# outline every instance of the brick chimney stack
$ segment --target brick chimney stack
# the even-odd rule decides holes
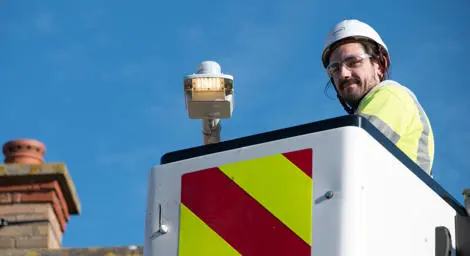
[[[76,190],[64,163],[44,163],[45,145],[39,141],[27,139],[21,139],[8,142],[3,145],[3,152],[5,156],[4,164],[0,164],[0,256],[13,249],[53,249],[60,248],[62,243],[62,236],[71,215],[78,215],[81,209]]]

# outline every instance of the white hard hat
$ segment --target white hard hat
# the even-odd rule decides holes
[[[330,49],[333,44],[343,39],[353,37],[370,39],[383,46],[387,52],[387,56],[389,59],[387,47],[379,35],[372,27],[365,23],[358,20],[352,19],[354,20],[344,20],[335,25],[329,33],[325,41],[324,48],[322,55],[322,61],[325,67],[328,61],[327,58],[330,53]]]

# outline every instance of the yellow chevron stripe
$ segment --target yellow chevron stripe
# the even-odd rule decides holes
[[[180,213],[180,225],[179,256],[185,256],[189,255],[194,256],[205,255],[203,256],[236,255],[241,255],[198,217],[189,209],[183,204],[181,204]]]
[[[312,198],[312,179],[303,172],[295,165],[282,155],[280,154],[251,160],[224,165],[219,167],[223,172],[269,211],[308,244],[311,245]]]

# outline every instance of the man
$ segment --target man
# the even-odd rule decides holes
[[[372,27],[358,20],[344,20],[337,24],[329,33],[326,39],[322,59],[323,64],[337,93],[338,99],[348,113],[360,115],[366,118],[374,125],[391,141],[430,175],[434,156],[434,138],[429,120],[414,94],[407,88],[394,81],[388,79],[388,71],[390,64],[390,57],[387,47],[379,35]]]

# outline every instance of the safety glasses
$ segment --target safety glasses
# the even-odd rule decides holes
[[[371,55],[365,53],[358,55],[348,56],[342,59],[341,61],[335,62],[330,63],[326,68],[328,75],[331,77],[339,73],[340,70],[343,64],[350,70],[356,68],[360,67],[364,60],[372,57]]]

